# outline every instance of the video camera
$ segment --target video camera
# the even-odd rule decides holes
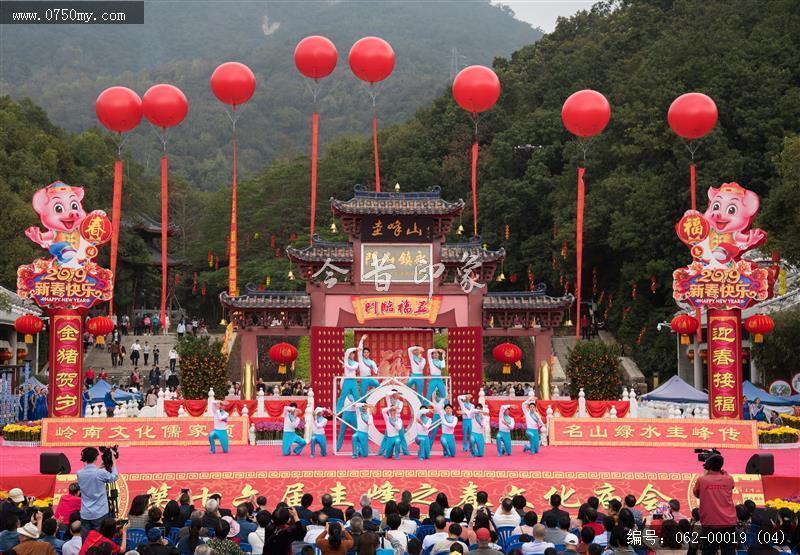
[[[118,459],[119,457],[118,445],[114,445],[113,447],[99,446],[98,448],[101,453],[101,459],[103,467],[109,472],[111,472],[114,465],[114,460]]]
[[[705,449],[699,448],[695,448],[694,452],[698,454],[698,462],[705,463],[711,456],[716,455],[721,455],[720,451],[715,448]]]

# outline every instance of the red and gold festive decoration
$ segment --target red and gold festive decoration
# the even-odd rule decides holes
[[[409,318],[422,319],[432,324],[436,321],[442,301],[442,296],[396,295],[390,296],[353,296],[351,300],[355,315],[360,325],[370,320],[393,318]]]
[[[746,319],[744,323],[744,327],[753,337],[753,341],[756,343],[761,343],[764,335],[772,332],[774,328],[774,322],[771,316],[764,314],[757,314]]]
[[[113,320],[109,317],[101,316],[88,319],[86,322],[86,331],[92,335],[99,337],[104,336],[112,332],[114,327]]]
[[[709,412],[712,418],[729,418],[736,419],[741,418],[742,409],[741,376],[742,359],[741,350],[741,311],[735,309],[729,310],[709,309],[708,314],[708,341],[710,356],[708,355],[708,368]]]
[[[3,350],[0,350],[0,363],[4,364],[8,364],[13,358],[13,353],[9,350],[5,349],[1,349]]]
[[[30,314],[26,314],[16,319],[14,323],[16,332],[24,335],[24,341],[27,345],[33,342],[33,336],[41,332],[44,326],[44,322],[38,317]]]
[[[503,365],[502,370],[503,374],[511,374],[511,365],[515,364],[519,366],[522,356],[522,352],[521,348],[514,344],[509,342],[503,342],[494,347],[492,351],[492,355],[495,360]]]
[[[83,317],[79,310],[60,309],[50,311],[51,318],[50,349],[49,353],[50,367],[50,412],[52,417],[82,417],[81,409],[83,353],[82,344]]]
[[[689,335],[693,334],[699,329],[699,323],[697,319],[688,314],[680,314],[672,319],[670,326],[671,326],[672,331],[680,335],[680,343],[687,346],[690,342]]]
[[[287,370],[285,366],[292,364],[299,354],[297,350],[293,345],[283,342],[273,345],[269,350],[268,355],[271,360],[279,365],[278,374],[285,374]]]

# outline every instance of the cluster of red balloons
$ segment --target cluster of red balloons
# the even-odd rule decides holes
[[[101,124],[110,130],[119,133],[130,131],[138,125],[143,115],[155,126],[164,129],[178,125],[185,117],[188,112],[188,102],[182,91],[173,85],[165,84],[159,84],[149,88],[142,99],[134,91],[126,87],[118,86],[111,87],[103,91],[98,97],[95,103],[96,114]]]
[[[395,55],[390,43],[378,37],[370,36],[358,40],[352,47],[349,53],[349,64],[352,71],[358,78],[371,84],[382,81],[388,77],[394,69],[395,61]],[[294,62],[299,72],[307,78],[318,80],[331,74],[337,65],[338,59],[338,52],[333,42],[326,37],[314,35],[305,38],[297,44],[294,54]]]

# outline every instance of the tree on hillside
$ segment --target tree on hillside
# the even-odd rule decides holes
[[[619,346],[614,344],[607,344],[599,340],[578,341],[573,349],[569,350],[568,365],[566,371],[569,382],[569,395],[574,399],[578,398],[580,390],[583,389],[587,400],[615,400],[619,398],[622,392],[622,384],[619,373],[619,357],[621,353]]]

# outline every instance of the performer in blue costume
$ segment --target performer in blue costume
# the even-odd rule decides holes
[[[415,424],[416,426],[416,442],[418,446],[418,460],[425,460],[430,458],[431,444],[429,433],[433,422],[430,416],[431,410],[426,406],[420,408]]]
[[[357,431],[353,438],[353,458],[367,457],[369,454],[369,431],[373,424],[372,407],[365,403],[357,403],[355,406],[356,410],[357,426]]]
[[[444,407],[448,403],[447,399],[439,395],[438,391],[434,390],[430,401],[433,409],[432,426],[429,434],[431,447],[433,446],[441,431],[441,414]]]
[[[475,407],[471,402],[472,398],[472,394],[466,393],[468,394],[459,395],[457,398],[462,419],[462,448],[464,452],[471,451],[472,419],[470,411]]]
[[[38,396],[36,397],[35,420],[40,420],[48,417],[47,396],[47,389],[44,387],[42,387],[37,390]]]
[[[300,423],[300,417],[301,411],[297,407],[296,403],[292,402],[289,406],[284,407],[284,422],[283,429],[282,452],[283,456],[289,456],[292,452],[292,446],[296,444],[293,451],[294,455],[300,455],[307,442],[295,432]]]
[[[387,438],[384,457],[388,459],[393,457],[399,459],[401,449],[399,439],[399,435],[403,430],[403,426],[402,419],[398,411],[396,406],[388,406],[382,410],[383,417],[386,425],[386,430],[385,434]]]
[[[18,400],[17,421],[21,422],[33,420],[33,414],[31,410],[31,398],[33,394],[31,390],[31,385],[27,384],[26,386],[19,386],[19,391],[20,391]]]
[[[213,431],[207,436],[210,444],[210,452],[215,455],[216,451],[215,440],[219,440],[223,453],[228,453],[229,446],[228,429],[228,414],[224,409],[220,408],[220,401],[212,402],[212,413],[214,422],[213,427]]]
[[[362,335],[357,348],[359,370],[361,386],[361,395],[366,396],[370,388],[376,388],[380,385],[378,381],[371,376],[378,375],[379,370],[375,362],[370,357],[370,349],[363,346],[367,334]]]
[[[310,444],[310,454],[311,458],[315,458],[315,446],[319,446],[321,456],[326,457],[327,455],[327,446],[325,434],[325,428],[329,420],[324,415],[327,411],[322,407],[317,407],[314,411],[314,415],[312,421],[312,434]]]
[[[400,397],[399,393],[396,389],[392,389],[386,397],[385,400],[387,407],[394,406],[398,415],[402,415],[404,404]],[[400,423],[401,429],[398,438],[400,449],[403,455],[410,455],[403,427],[402,419],[400,419]],[[387,437],[385,435],[377,454],[379,456],[385,454],[388,443]]]
[[[444,452],[444,456],[450,458],[456,456],[456,447],[454,435],[454,430],[458,423],[458,418],[454,415],[452,406],[448,403],[441,408],[437,407],[436,409],[441,421],[441,430],[442,428],[441,442]]]
[[[472,427],[470,439],[470,450],[473,457],[484,457],[485,441],[484,430],[489,424],[489,418],[488,413],[484,411],[483,407],[479,402],[474,408],[470,409],[467,414],[472,420]]]
[[[511,430],[513,430],[515,423],[514,419],[508,414],[511,405],[501,405],[499,411],[498,420],[499,422],[497,436],[496,436],[498,456],[511,456],[512,450],[511,445]]]
[[[545,426],[535,406],[535,399],[532,398],[523,402],[522,407],[526,422],[526,435],[529,441],[529,445],[523,448],[523,452],[527,452],[533,455],[539,453],[540,441],[540,430]]]
[[[426,397],[432,400],[434,392],[438,392],[439,398],[445,398],[447,395],[444,383],[441,377],[446,366],[445,359],[445,351],[440,349],[430,348],[427,354],[430,376]]]
[[[344,400],[344,406],[340,413],[339,412],[342,421],[338,423],[339,429],[336,446],[338,451],[341,451],[347,430],[350,431],[352,437],[354,438],[357,428],[356,410],[355,406],[356,398],[351,392]]]
[[[336,410],[341,411],[346,398],[349,394],[356,400],[360,395],[360,389],[357,377],[359,368],[359,363],[356,359],[356,354],[359,348],[350,348],[345,351],[345,357],[343,362],[344,372],[344,378],[341,383],[341,389],[339,393]]]
[[[424,370],[426,363],[425,359],[423,357],[423,349],[419,346],[415,346],[408,347],[408,353],[411,369],[411,374],[407,384],[411,388],[421,396],[424,396],[425,392]]]

